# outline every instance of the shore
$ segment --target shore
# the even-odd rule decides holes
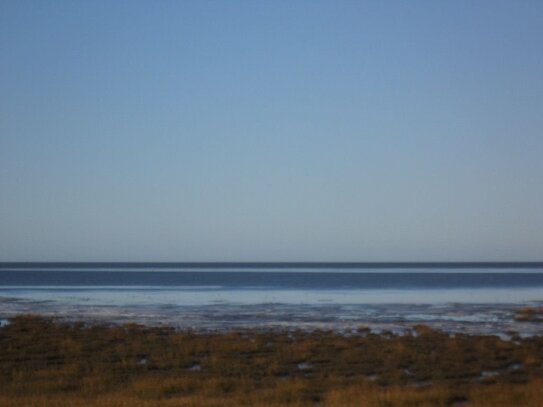
[[[0,406],[241,406],[445,406],[452,405],[487,406],[539,406],[543,397],[543,336],[522,337],[510,331],[508,338],[488,335],[449,334],[420,325],[399,334],[388,332],[374,333],[363,326],[349,336],[330,331],[272,331],[242,330],[212,333],[182,331],[165,327],[149,327],[132,324],[113,325],[66,322],[38,316],[26,315],[13,318],[0,329]]]

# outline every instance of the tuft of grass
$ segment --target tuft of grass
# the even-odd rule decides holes
[[[515,320],[519,322],[543,322],[543,308],[539,308],[525,307],[527,308],[522,308],[517,311],[515,316]]]

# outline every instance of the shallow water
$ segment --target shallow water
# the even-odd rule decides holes
[[[400,331],[419,323],[454,332],[483,333],[502,333],[512,329],[529,335],[542,333],[542,324],[514,321],[515,310],[524,306],[543,306],[543,270],[485,269],[450,270],[446,269],[418,270],[376,270],[360,269],[306,270],[265,269],[257,270],[215,269],[201,270],[173,268],[163,269],[87,268],[18,268],[0,267],[0,318],[8,318],[21,313],[38,313],[70,319],[83,319],[105,322],[134,322],[156,325],[164,324],[193,329],[270,328],[332,329],[347,332],[363,325],[379,330]]]

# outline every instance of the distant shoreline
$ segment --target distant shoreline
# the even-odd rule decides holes
[[[199,269],[218,268],[227,269],[231,268],[242,269],[252,268],[271,269],[302,269],[306,268],[323,269],[332,269],[336,268],[349,269],[393,269],[398,268],[407,269],[422,268],[426,269],[439,268],[459,269],[476,268],[491,268],[498,269],[513,268],[530,269],[543,268],[543,261],[525,262],[497,262],[474,262],[0,262],[0,269],[11,268],[60,268],[114,268],[119,267],[142,268],[195,268]]]

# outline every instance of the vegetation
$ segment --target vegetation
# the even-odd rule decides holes
[[[521,309],[517,311],[515,318],[516,321],[523,322],[543,322],[543,309],[539,308],[526,307]]]
[[[510,341],[494,336],[450,335],[420,325],[400,336],[386,331],[377,335],[363,327],[349,336],[327,331],[265,332],[252,330],[220,333],[196,333],[161,327],[87,325],[83,323],[65,323],[35,316],[18,316],[0,330],[0,406],[261,406],[449,406],[458,405],[481,406],[540,406],[543,399],[543,337],[521,338],[512,332]]]

